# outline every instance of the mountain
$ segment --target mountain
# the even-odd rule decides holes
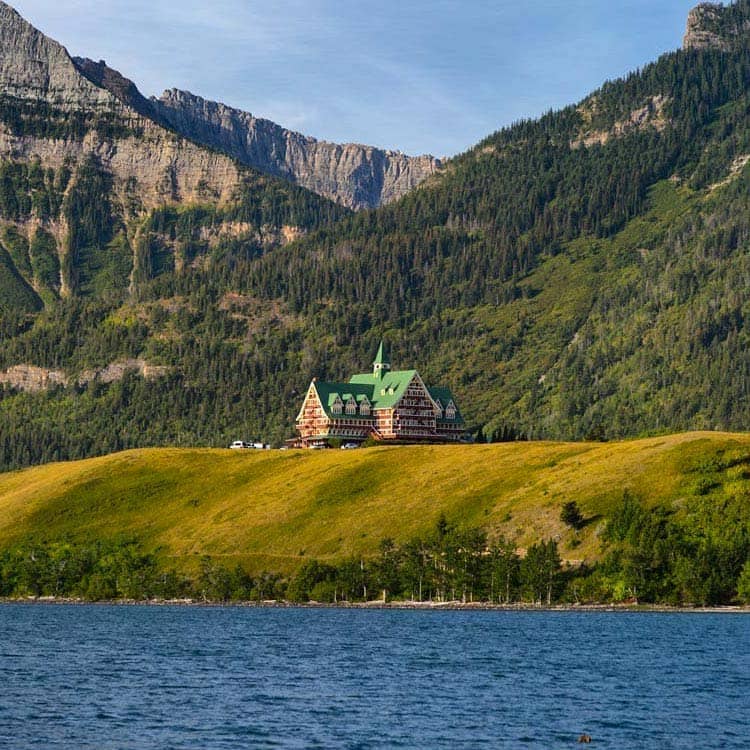
[[[299,187],[261,174],[174,132],[156,101],[139,98],[125,80],[99,66],[75,63],[49,41],[46,83],[9,102],[2,116],[16,147],[1,151],[0,187],[2,315],[0,321],[0,465],[6,468],[147,445],[217,445],[255,436],[274,442],[290,436],[303,391],[313,376],[334,380],[367,367],[381,336],[390,342],[394,366],[417,367],[424,378],[449,384],[479,438],[609,439],[692,429],[746,430],[750,422],[750,302],[746,293],[750,270],[750,43],[750,0],[727,6],[701,6],[689,16],[686,46],[619,80],[608,82],[579,103],[492,134],[403,197],[376,210],[353,213]],[[199,185],[186,169],[177,192],[161,196],[150,180],[130,192],[117,156],[130,149],[152,169],[167,149],[230,166],[247,186],[239,197],[213,172],[205,180],[222,188],[196,196]],[[34,64],[28,44],[9,38],[2,48],[9,59],[27,60],[2,83],[10,93],[24,87]],[[90,143],[99,163],[74,161]],[[38,165],[24,139],[43,152]]]
[[[133,83],[102,61],[96,62],[86,58],[74,58],[75,65],[82,74],[95,84],[109,91],[118,99],[141,114],[194,142],[230,156],[234,159],[261,172],[290,181],[354,210],[374,208],[403,196],[439,169],[440,161],[430,156],[411,157],[400,153],[357,144],[336,144],[318,140],[286,129],[266,119],[175,89],[166,90],[161,98],[146,99]]]
[[[36,310],[58,298],[132,290],[162,267],[172,268],[194,260],[181,255],[169,238],[146,226],[152,213],[192,205],[211,215],[211,246],[219,245],[221,237],[240,237],[261,247],[281,243],[321,221],[341,215],[341,211],[318,197],[242,166],[227,156],[200,146],[164,127],[152,116],[148,103],[120,79],[77,65],[62,46],[37,31],[8,6],[0,2],[0,214],[2,249],[0,253],[0,309]]]
[[[291,181],[354,210],[373,208],[393,201],[403,196],[440,168],[440,161],[430,156],[411,157],[398,152],[354,144],[341,145],[317,140],[283,128],[272,122],[177,89],[171,89],[151,102],[158,115],[176,131],[197,142],[228,154],[242,163],[262,171]]]

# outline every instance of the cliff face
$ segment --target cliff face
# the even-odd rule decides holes
[[[439,161],[430,156],[409,157],[401,153],[355,144],[341,145],[317,140],[283,128],[272,122],[173,88],[152,102],[158,115],[176,131],[198,142],[229,154],[239,161],[259,170],[291,181],[353,209],[373,208],[397,199],[415,187],[439,168]]]
[[[131,194],[136,187],[141,207],[148,208],[175,200],[197,199],[208,190],[220,199],[228,199],[239,180],[238,167],[226,156],[209,152],[166,130],[133,106],[138,100],[119,97],[103,85],[111,82],[102,75],[86,77],[61,45],[39,32],[7,5],[0,1],[0,98],[5,106],[22,114],[11,121],[6,117],[0,125],[0,157],[24,160],[38,158],[47,167],[56,168],[78,164],[85,155],[93,154],[114,177],[116,193],[126,184]],[[81,128],[70,129],[71,115],[82,114]],[[53,132],[49,123],[58,121],[59,128]]]
[[[3,95],[46,102],[74,109],[87,107],[113,108],[113,98],[107,91],[98,88],[79,75],[66,51],[63,47],[42,34],[29,24],[13,9],[0,1],[0,90]]]
[[[718,49],[727,51],[737,44],[742,43],[750,29],[750,2],[745,0],[740,1],[728,6],[712,3],[701,3],[689,12],[683,44],[684,49]]]
[[[177,269],[183,261],[174,249],[174,227],[158,249],[153,239],[154,229],[144,223],[152,211],[173,205],[187,211],[196,204],[206,209],[204,219],[218,236],[224,221],[237,224],[237,218],[222,214],[243,206],[240,217],[248,227],[246,237],[266,247],[286,241],[284,233],[299,234],[304,227],[287,226],[294,207],[309,225],[333,207],[325,200],[255,172],[219,150],[204,147],[163,121],[153,103],[141,95],[133,83],[101,62],[71,58],[63,46],[45,36],[0,0],[0,303],[0,308],[11,306],[30,310],[55,297],[132,288],[137,278],[150,278],[161,269]],[[204,250],[213,244],[200,238],[201,226],[191,223],[196,237],[183,237],[183,244],[192,246],[191,256],[201,252],[191,242],[201,240]],[[278,190],[277,211],[263,213],[263,193]]]

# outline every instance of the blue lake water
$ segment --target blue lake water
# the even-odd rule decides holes
[[[600,748],[748,748],[750,744],[750,615],[700,614],[362,610],[148,607],[0,604],[0,748],[155,748],[212,750],[222,748],[555,748],[576,747],[579,735],[586,732]]]

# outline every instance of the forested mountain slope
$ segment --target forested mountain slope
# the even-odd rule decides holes
[[[248,221],[224,208],[174,202],[141,214],[133,255],[150,259],[121,273],[127,284],[99,283],[97,273],[79,273],[73,295],[38,284],[41,250],[27,251],[9,235],[0,258],[0,279],[18,300],[2,314],[0,371],[11,370],[0,406],[0,465],[6,467],[153,444],[221,444],[232,438],[259,435],[271,441],[289,437],[301,395],[311,377],[340,378],[367,366],[381,335],[390,340],[394,365],[418,368],[426,379],[451,384],[468,421],[485,433],[576,439],[586,436],[610,438],[681,429],[746,429],[750,421],[750,357],[747,333],[749,272],[750,53],[749,0],[726,7],[703,8],[692,14],[686,47],[621,80],[610,82],[578,104],[494,133],[395,204],[353,216],[302,191],[251,173],[269,192],[237,204],[271,213]],[[93,265],[102,261],[116,240],[91,197],[97,187],[62,198],[90,219],[85,233]],[[29,159],[12,169],[32,170]],[[54,189],[57,173],[44,178]]]
[[[715,45],[674,52],[622,80],[610,82],[576,106],[498,132],[449,164],[446,173],[379,213],[356,216],[307,240],[316,253],[283,250],[248,269],[245,285],[286,300],[296,314],[309,316],[343,342],[357,340],[356,326],[373,319],[389,330],[399,360],[428,360],[429,371],[456,385],[465,408],[476,423],[487,420],[494,429],[508,423],[524,434],[540,437],[610,437],[676,428],[747,428],[750,361],[747,344],[748,197],[750,48],[747,37],[730,34]],[[750,3],[742,2],[711,14],[714,32],[746,28]]]

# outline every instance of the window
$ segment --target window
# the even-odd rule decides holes
[[[441,401],[438,399],[435,400],[436,407],[437,407],[435,411],[436,415],[438,418],[442,418],[443,414],[443,407]]]
[[[337,395],[331,407],[331,412],[335,415],[341,415],[343,408],[343,404],[340,398]]]
[[[357,409],[356,402],[353,397],[350,397],[347,402],[345,409],[347,415],[356,415]]]
[[[451,400],[445,410],[446,418],[452,420],[456,418],[457,411],[454,403]]]
[[[360,414],[364,416],[370,416],[371,406],[369,401],[365,396],[360,405]]]

